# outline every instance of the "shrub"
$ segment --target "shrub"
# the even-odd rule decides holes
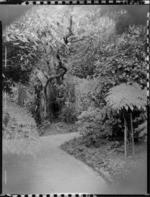
[[[139,125],[135,130],[135,137],[137,138],[136,141],[137,139],[143,141],[147,141],[147,123],[145,120],[145,122]]]
[[[104,132],[104,129],[102,123],[102,115],[99,109],[90,108],[86,111],[83,111],[78,117],[78,122],[76,123],[80,124],[79,130],[84,137],[86,137],[87,141],[86,144],[87,146],[91,146],[95,144],[97,140],[98,139],[103,136]]]
[[[60,116],[61,120],[67,123],[75,123],[75,122],[77,119],[77,113],[75,108],[73,104],[70,103],[70,104],[64,106],[63,108]]]
[[[3,138],[15,139],[16,138],[29,138],[32,136],[37,136],[37,131],[36,124],[30,113],[24,108],[20,107],[16,104],[8,99],[7,98],[6,105],[6,109],[3,110]]]
[[[25,108],[20,107],[13,102],[11,102],[9,98],[6,98],[6,104],[3,109],[3,152],[7,154],[7,153],[20,154],[24,153],[25,154],[31,154],[35,156],[34,154],[38,151],[39,144],[39,140],[35,121],[34,120],[31,115],[27,112]]]
[[[110,108],[106,107],[102,107],[104,108],[100,110],[99,108],[91,108],[91,107],[86,111],[82,112],[78,117],[78,119],[77,123],[80,124],[80,128],[78,129],[81,133],[83,136],[87,138],[87,142],[88,146],[96,144],[99,142],[100,138],[110,138],[118,136],[118,133],[122,133],[121,131],[123,130],[121,125],[121,121],[114,112],[110,111]]]

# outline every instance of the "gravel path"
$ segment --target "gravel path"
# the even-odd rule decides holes
[[[59,193],[93,193],[102,194],[107,183],[98,174],[85,164],[64,152],[59,147],[61,144],[75,137],[80,135],[77,133],[68,133],[64,134],[60,134],[48,136],[41,137],[41,143],[39,151],[35,159],[30,156],[4,155],[3,168],[3,194],[36,194]],[[4,176],[6,178],[4,181]]]

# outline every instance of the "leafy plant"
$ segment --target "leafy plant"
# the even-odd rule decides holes
[[[6,101],[5,105],[3,107],[3,147],[4,153],[15,153],[19,154],[24,153],[30,154],[29,152],[31,151],[31,154],[38,150],[39,143],[37,130],[35,121],[34,120],[30,114],[25,108],[20,107],[10,100],[7,95],[7,97],[5,97]],[[21,145],[20,143],[22,143],[22,149],[20,146],[20,149],[17,147]]]
[[[145,117],[138,123],[142,115],[134,116],[134,112],[144,109],[146,101],[144,88],[146,87],[146,41],[145,26],[135,25],[130,25],[126,22],[130,17],[125,7],[121,8],[111,8],[109,13],[106,7],[84,6],[81,8],[77,6],[57,6],[45,7],[44,5],[39,7],[34,7],[18,20],[17,20],[3,30],[3,90],[12,93],[11,97],[14,101],[18,99],[19,103],[27,109],[31,113],[35,120],[40,134],[44,132],[46,121],[51,121],[56,114],[60,114],[61,120],[68,122],[74,122],[78,119],[78,123],[81,124],[80,130],[83,135],[89,137],[89,142],[94,143],[101,137],[111,137],[122,136],[123,132],[122,120],[124,120],[126,130],[124,134],[128,134],[127,127],[131,130],[133,143],[133,129],[137,129],[139,125],[145,121]],[[9,128],[13,125],[18,134],[19,126],[14,126],[18,120],[10,120]],[[19,83],[25,90],[25,95],[18,87]],[[54,106],[58,106],[59,112],[55,112]],[[126,23],[120,26],[121,22]],[[106,14],[104,10],[107,10]],[[5,119],[7,123],[7,117]]]
[[[127,154],[126,146],[127,142],[127,122],[125,116],[125,111],[126,113],[129,109],[130,115],[131,130],[132,146],[132,151],[134,155],[134,137],[133,128],[132,115],[131,111],[133,111],[135,107],[139,109],[145,109],[146,103],[146,89],[144,90],[142,90],[138,84],[135,83],[131,85],[123,84],[111,88],[106,98],[106,103],[107,101],[108,105],[119,112],[120,110],[123,112],[124,126],[124,140],[125,154],[125,158]]]
[[[144,122],[138,126],[135,130],[135,134],[138,135],[138,139],[139,137],[141,141],[142,140],[147,141],[147,122],[146,121]]]
[[[67,123],[74,123],[76,121],[77,117],[77,113],[74,105],[72,104],[67,104],[69,105],[66,104],[63,108],[60,116],[61,120]]]
[[[116,137],[116,135],[121,129],[121,121],[119,117],[116,117],[117,114],[113,111],[112,112],[111,108],[106,106],[106,107],[101,108],[103,109],[89,107],[87,111],[83,111],[78,117],[78,121],[77,122],[79,125],[80,126],[78,130],[80,131],[82,135],[86,138],[90,146],[97,145],[99,144],[99,140],[101,140],[101,138],[112,138]]]
[[[146,89],[142,90],[140,86],[136,83],[131,84],[133,85],[122,84],[118,86],[116,86],[110,89],[110,90],[107,97],[106,98],[107,103],[111,106],[116,110],[119,110],[123,108],[123,106],[126,110],[130,109],[133,110],[134,107],[138,108],[139,110],[144,108],[145,109],[146,109],[145,104],[146,106]]]

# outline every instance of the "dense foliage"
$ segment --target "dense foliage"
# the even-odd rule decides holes
[[[3,46],[3,78],[4,76],[3,90],[9,92],[13,90],[12,85],[18,88],[18,92],[14,93],[17,98],[19,103],[28,109],[31,113],[35,120],[37,125],[44,125],[46,121],[52,122],[56,118],[60,117],[62,121],[80,124],[80,131],[87,138],[90,145],[95,144],[101,137],[123,139],[124,121],[123,116],[127,121],[127,127],[131,130],[132,125],[135,132],[135,136],[136,140],[143,130],[146,120],[145,112],[146,98],[145,90],[146,86],[146,27],[141,25],[119,25],[121,21],[125,21],[130,17],[128,12],[124,7],[110,10],[104,14],[106,7],[98,6],[61,6],[39,7],[35,6],[30,10],[24,16],[7,27],[3,33],[3,37],[4,41]],[[132,110],[133,120],[131,126],[126,114],[122,115],[121,108]],[[24,87],[25,96],[19,93],[23,89],[20,87]]]
[[[9,153],[22,154],[30,154],[34,156],[38,150],[40,144],[39,143],[38,134],[36,124],[30,113],[24,108],[20,107],[7,97],[5,95],[5,99],[3,101],[4,104],[3,107],[3,149],[4,153],[9,154]]]

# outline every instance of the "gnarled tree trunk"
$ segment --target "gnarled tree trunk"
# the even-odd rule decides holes
[[[49,84],[52,84],[52,80],[57,79],[55,80],[59,79],[64,76],[67,71],[66,67],[64,67],[60,59],[59,53],[58,52],[57,57],[59,65],[59,68],[60,72],[51,76],[48,78],[44,88],[44,93],[46,101],[45,109],[46,107],[45,111],[47,111],[49,115],[50,121],[51,121],[53,113],[52,115],[52,107],[51,109],[52,105],[52,101],[53,102],[55,98],[53,100],[52,98],[50,99],[48,95],[48,91],[50,90],[49,88],[53,89],[52,88],[52,85]],[[52,89],[51,92],[53,91]]]
[[[58,66],[57,73],[50,76],[49,77],[47,73],[46,76],[47,79],[44,85],[42,84],[42,101],[41,105],[43,106],[42,110],[45,112],[40,115],[45,117],[41,117],[41,119],[42,121],[47,119],[47,118],[51,121],[53,113],[52,115],[52,111],[51,107],[52,103],[52,100],[50,99],[51,95],[50,96],[51,92],[50,89],[52,86],[52,82],[54,79],[59,83],[61,83],[61,80],[67,71],[67,69],[63,64],[60,57],[60,53],[58,49],[58,51],[56,55],[56,57],[58,61]],[[70,23],[68,29],[68,34],[64,37],[64,41],[65,45],[67,45],[69,41],[68,42],[69,37],[73,35],[72,28],[72,17],[70,17]],[[57,103],[57,98],[55,98],[56,100]],[[44,102],[43,100],[44,98]]]

